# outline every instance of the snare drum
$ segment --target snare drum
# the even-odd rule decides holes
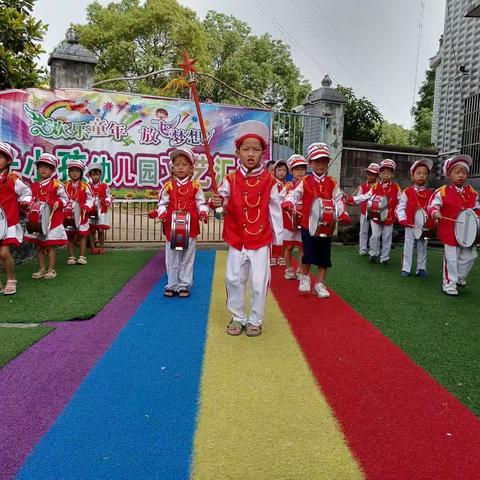
[[[427,240],[431,239],[435,237],[436,229],[436,224],[434,219],[428,217],[424,209],[418,209],[415,214],[414,219],[414,224],[413,231],[415,240],[423,239]]]
[[[369,219],[383,224],[386,220],[389,212],[388,207],[388,197],[381,195],[373,195],[367,203],[367,215]]]
[[[64,208],[64,227],[70,230],[76,230],[80,228],[81,222],[81,209],[80,204],[76,201],[72,201],[67,204]]]
[[[94,203],[94,207],[89,213],[89,219],[92,220],[98,220],[101,209],[101,203],[99,198],[96,198]]]
[[[462,247],[471,247],[476,244],[480,243],[480,228],[479,219],[473,209],[464,209],[458,214],[454,228],[455,237],[458,243]]]
[[[51,210],[49,206],[46,202],[38,201],[38,200],[31,203],[27,219],[26,226],[27,231],[31,234],[36,233],[46,236],[48,235],[50,228]]]
[[[300,204],[295,207],[295,208],[291,213],[291,221],[293,230],[300,230],[301,228],[302,214],[302,205]]]
[[[170,239],[170,248],[173,250],[183,250],[187,249],[189,245],[190,223],[190,213],[177,211],[173,212],[172,217]]]
[[[6,216],[4,209],[0,206],[0,240],[2,240],[6,237],[8,229],[8,224]]]
[[[334,201],[330,199],[315,198],[312,204],[309,217],[309,232],[311,236],[328,237],[333,236],[336,224],[337,216]]]

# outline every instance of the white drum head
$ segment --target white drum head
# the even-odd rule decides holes
[[[45,202],[40,205],[39,220],[40,224],[42,233],[45,236],[47,236],[50,230],[50,224],[51,210],[49,205]]]
[[[424,230],[426,224],[427,218],[425,211],[422,209],[418,209],[415,214],[414,219],[414,225],[415,225],[413,229],[414,237],[417,240],[421,239],[423,234],[423,230]]]
[[[321,218],[323,208],[322,207],[322,201],[320,198],[316,198],[313,202],[311,208],[309,218],[309,232],[311,236],[315,236],[318,228],[320,218]]]
[[[385,195],[380,198],[379,205],[379,210],[380,208],[379,214],[379,218],[381,222],[382,222],[386,221],[388,214],[388,199]]]
[[[479,225],[479,220],[476,214],[472,209],[465,209],[460,212],[457,218],[454,229],[456,239],[458,243],[461,247],[470,247],[474,245],[476,241],[478,233]]]
[[[2,207],[0,205],[0,240],[2,240],[6,237],[8,228],[8,225],[6,215]]]
[[[72,208],[73,216],[75,223],[75,228],[79,230],[81,223],[81,209],[80,205],[77,201],[73,201],[72,204]]]

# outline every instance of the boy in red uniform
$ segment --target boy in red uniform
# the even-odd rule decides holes
[[[13,257],[11,253],[11,246],[20,246],[23,238],[23,231],[19,222],[20,218],[19,202],[23,209],[27,208],[31,198],[31,189],[21,181],[18,175],[9,172],[10,166],[13,160],[14,152],[11,146],[5,142],[0,142],[0,226],[2,231],[0,233],[0,259],[4,266],[7,276],[7,281],[4,288],[0,281],[0,293],[7,295],[11,295],[16,293],[15,265]]]
[[[313,143],[308,148],[308,160],[312,170],[312,174],[304,177],[297,187],[288,193],[285,201],[282,205],[283,209],[291,210],[302,198],[303,204],[303,211],[301,225],[301,233],[304,253],[302,258],[303,270],[298,289],[301,294],[311,293],[311,283],[309,274],[312,264],[318,267],[317,281],[312,292],[321,299],[331,297],[324,283],[328,268],[332,267],[331,258],[331,245],[334,229],[334,225],[329,236],[311,236],[309,230],[309,220],[312,204],[316,198],[334,200],[337,219],[342,224],[350,224],[350,218],[346,211],[343,199],[344,194],[339,188],[335,179],[327,175],[328,169],[331,161],[329,145],[323,143]]]
[[[257,121],[246,121],[239,126],[235,140],[236,151],[240,164],[235,171],[227,175],[220,186],[218,195],[212,195],[211,206],[215,208],[223,206],[225,210],[223,237],[229,248],[225,278],[227,294],[227,307],[232,314],[232,318],[227,328],[227,333],[231,335],[240,335],[245,327],[247,337],[261,335],[267,293],[270,279],[270,244],[281,245],[283,228],[279,194],[275,178],[261,166],[262,156],[269,144],[269,129],[264,123]],[[251,289],[250,295],[251,313],[247,316],[245,301],[246,287],[250,280]]]
[[[376,263],[379,258],[382,265],[388,265],[390,261],[390,256],[393,232],[393,226],[395,222],[395,211],[401,195],[401,189],[399,185],[392,181],[396,167],[395,161],[389,159],[385,159],[380,163],[379,174],[381,181],[374,184],[367,193],[348,197],[348,204],[360,204],[371,199],[375,195],[386,196],[388,200],[388,214],[386,219],[383,223],[377,220],[371,220],[372,233],[370,240],[370,263]]]
[[[72,265],[77,264],[84,265],[87,263],[86,252],[87,239],[90,233],[89,218],[89,213],[93,206],[93,196],[91,191],[86,182],[82,180],[83,173],[85,169],[84,163],[78,160],[70,160],[67,165],[70,180],[65,183],[65,189],[68,197],[71,202],[78,202],[81,210],[80,223],[79,227],[67,231],[68,240],[69,256],[67,264]],[[77,260],[75,256],[75,239],[78,239],[80,254]]]
[[[456,239],[454,227],[457,215],[464,209],[474,209],[478,217],[480,211],[480,207],[478,194],[471,186],[466,184],[473,159],[467,155],[459,155],[446,161],[444,165],[444,173],[451,181],[451,185],[445,185],[436,190],[429,203],[428,212],[433,218],[438,220],[438,236],[444,246],[443,291],[448,295],[454,296],[458,295],[457,287],[466,287],[466,279],[472,267],[477,256],[476,245],[469,247],[461,247]]]
[[[370,222],[367,216],[367,201],[363,201],[360,205],[360,219],[359,242],[359,254],[363,256],[368,254],[368,249],[367,247]],[[366,169],[366,182],[358,186],[357,190],[355,191],[354,196],[360,194],[366,194],[373,186],[377,180],[379,172],[379,165],[376,163],[370,163]]]
[[[417,249],[417,260],[416,275],[421,278],[427,277],[426,267],[427,255],[427,239],[415,239],[414,232],[415,215],[418,209],[423,209],[427,214],[427,207],[434,190],[425,187],[434,162],[428,159],[423,158],[413,163],[410,169],[413,184],[405,189],[401,195],[396,211],[399,224],[405,227],[405,235],[402,268],[401,276],[406,277],[410,277],[412,263],[413,251],[415,244]]]
[[[300,199],[294,211],[283,211],[283,220],[284,226],[283,239],[284,251],[283,256],[286,262],[285,279],[290,280],[300,279],[303,272],[300,258],[300,264],[296,273],[291,265],[291,260],[294,248],[297,247],[301,256],[303,256],[303,247],[300,226],[302,207],[302,202]],[[289,192],[297,187],[307,173],[308,164],[305,158],[301,155],[294,154],[288,160],[289,169],[293,176],[293,180],[285,184],[285,188],[280,196],[283,202]]]
[[[288,174],[288,166],[286,161],[282,160],[278,160],[274,166],[273,173],[277,183],[277,187],[280,195],[281,196],[285,186],[286,182],[285,180]],[[272,253],[270,261],[270,265],[273,266],[277,265],[280,266],[285,266],[286,262],[284,257],[282,254],[283,246],[277,245],[272,247]]]
[[[104,246],[105,240],[105,231],[110,229],[110,225],[107,213],[112,203],[112,197],[107,184],[101,181],[103,170],[101,164],[93,163],[88,166],[88,174],[90,178],[89,186],[91,190],[94,199],[93,214],[90,218],[90,254],[105,254]],[[96,239],[98,234],[98,242]]]
[[[55,177],[58,161],[54,155],[48,153],[44,153],[35,161],[37,169],[39,180],[32,184],[32,201],[37,201],[46,202],[49,206],[51,210],[50,227],[48,233],[44,235],[40,233],[26,233],[25,239],[30,242],[36,244],[37,248],[37,253],[40,270],[32,274],[32,278],[37,279],[54,279],[58,275],[55,269],[56,261],[56,247],[68,244],[67,237],[63,223],[64,218],[63,213],[63,208],[69,201],[62,183]]]
[[[199,220],[208,223],[208,209],[202,189],[199,183],[191,179],[194,171],[195,155],[192,150],[185,148],[178,148],[170,153],[172,165],[172,179],[166,183],[160,193],[157,211],[150,216],[154,218],[158,217],[165,225],[166,242],[165,251],[165,258],[168,281],[163,294],[168,297],[178,296],[184,298],[189,297],[193,279],[193,270],[196,248],[196,238],[200,232]],[[171,243],[172,217],[174,212],[188,212],[190,216],[190,224],[188,248],[181,250],[171,249]]]

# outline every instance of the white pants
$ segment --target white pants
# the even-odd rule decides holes
[[[420,270],[426,270],[427,251],[427,247],[428,241],[424,239],[415,240],[414,233],[414,229],[409,227],[405,227],[405,235],[402,267],[402,271],[410,272],[412,267],[413,253],[414,245],[417,249],[417,261],[416,274]]]
[[[359,243],[359,248],[360,252],[366,252],[368,249],[368,237],[370,225],[370,221],[367,217],[366,215],[361,214],[360,216],[360,220]]]
[[[391,246],[392,242],[393,229],[393,225],[388,225],[378,224],[372,221],[371,224],[372,230],[372,234],[370,238],[370,245],[369,256],[380,256],[380,261],[388,261],[390,257]],[[380,240],[381,242],[381,249],[380,246]]]
[[[264,317],[265,303],[270,280],[270,246],[265,246],[255,250],[243,249],[240,251],[230,246],[228,254],[225,278],[225,282],[227,293],[227,308],[233,315],[233,321],[239,321],[243,325],[250,323],[257,326],[262,324]],[[249,317],[246,313],[245,299],[247,284],[250,280],[250,294],[251,312]]]
[[[466,279],[472,267],[477,256],[476,246],[469,247],[469,248],[457,246],[444,245],[443,284],[444,288],[455,287],[459,279],[463,280]]]
[[[170,248],[170,244],[167,240],[165,247],[165,260],[168,279],[168,282],[165,288],[177,291],[183,288],[188,288],[192,285],[193,279],[193,269],[195,257],[196,245],[196,239],[190,238],[188,249],[184,250],[173,250]]]

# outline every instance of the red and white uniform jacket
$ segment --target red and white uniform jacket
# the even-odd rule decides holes
[[[286,182],[285,186],[280,196],[282,201],[284,201],[289,193],[297,187],[302,181],[302,179],[295,181],[296,180]],[[284,229],[293,232],[299,230],[292,225],[292,213],[283,210],[283,221]],[[296,214],[299,221],[302,217],[303,206],[303,202],[300,198],[295,206]]]
[[[94,203],[94,198],[92,192],[87,183],[80,180],[76,181],[69,180],[64,184],[67,195],[70,201],[77,201],[82,209],[81,226],[89,226],[89,218],[87,212],[93,207]]]
[[[52,230],[61,225],[63,225],[63,207],[70,201],[63,185],[58,179],[50,178],[45,180],[32,183],[32,201],[37,201],[46,202],[53,211],[54,204],[58,202],[58,206],[52,216],[50,226]]]
[[[413,185],[406,188],[402,193],[396,209],[396,213],[397,217],[400,222],[405,222],[409,225],[413,225],[415,220],[415,214],[417,210],[422,209],[427,213],[427,208],[434,191],[433,189]]]
[[[382,223],[377,221],[371,220],[376,223],[387,226],[395,224],[395,212],[402,193],[400,186],[394,182],[376,182],[367,193],[354,196],[353,200],[357,205],[362,203],[362,202],[370,200],[374,195],[387,196],[388,200],[388,213],[386,221]]]
[[[160,218],[165,218],[165,232],[168,242],[170,240],[172,216],[175,211],[186,212],[190,213],[190,227],[189,238],[195,238],[200,234],[199,217],[200,214],[208,215],[208,208],[201,186],[198,182],[187,177],[183,179],[172,179],[166,183],[160,193],[157,211]]]
[[[7,225],[7,233],[4,239],[0,241],[0,245],[19,245],[23,238],[23,231],[19,223],[20,219],[19,203],[29,203],[31,199],[31,190],[20,178],[16,173],[10,173],[6,170],[0,174],[0,205],[3,209],[5,214]]]
[[[475,209],[478,216],[480,212],[480,207],[478,194],[469,184],[462,187],[458,187],[454,185],[444,185],[435,191],[428,206],[428,213],[431,217],[435,212],[439,212],[444,216],[454,220],[462,209]],[[442,219],[438,221],[438,236],[441,242],[447,245],[454,246],[458,246],[455,236],[454,229],[455,223],[450,220]]]
[[[345,204],[343,199],[344,195],[338,186],[335,179],[325,174],[320,176],[312,172],[312,174],[303,178],[296,187],[287,194],[286,201],[298,206],[301,198],[303,202],[303,211],[301,223],[302,228],[309,229],[309,217],[313,201],[317,198],[330,199],[334,201],[338,219],[348,222],[350,218],[346,211]]]
[[[91,190],[92,194],[94,198],[94,206],[98,200],[99,203],[100,211],[102,214],[106,213],[108,208],[112,203],[112,196],[109,189],[108,185],[104,182],[89,182],[89,186]]]
[[[368,182],[365,182],[358,187],[354,195],[362,195],[368,193],[370,189],[371,189],[373,184],[369,184]],[[360,203],[360,211],[362,215],[367,215],[367,206],[368,200],[366,200]]]
[[[258,168],[249,172],[246,168],[241,165],[238,169],[225,177],[219,188],[219,194],[223,200],[225,211],[223,238],[227,244],[238,250],[246,249],[255,250],[271,244],[282,245],[283,221],[279,193],[277,183],[273,175],[262,168]]]

